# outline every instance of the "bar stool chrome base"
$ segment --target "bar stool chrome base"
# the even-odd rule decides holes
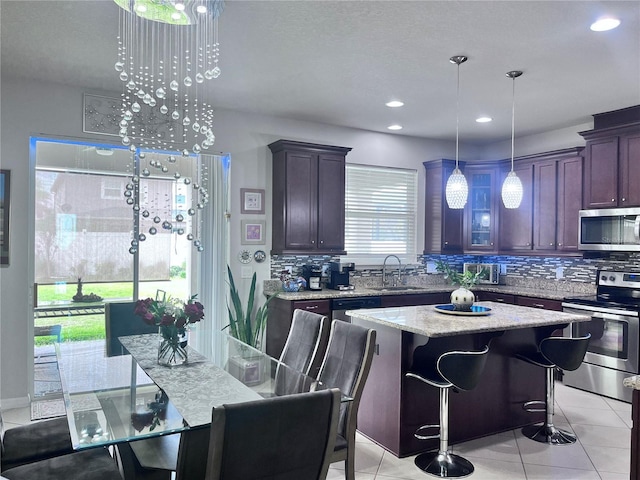
[[[468,476],[473,473],[474,467],[471,462],[462,457],[451,453],[431,452],[419,454],[415,459],[416,466],[426,473],[441,478],[459,478]]]
[[[553,425],[541,424],[536,424],[523,427],[522,430],[523,435],[535,441],[555,445],[566,445],[576,443],[576,436],[567,431],[559,429]]]

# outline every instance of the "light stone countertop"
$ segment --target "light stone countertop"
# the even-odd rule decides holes
[[[473,305],[481,305],[491,308],[490,314],[485,316],[469,316],[445,314],[437,311],[433,305],[350,310],[345,314],[356,318],[386,326],[430,337],[440,337],[516,329],[585,321],[591,320],[589,316],[573,314],[493,302],[477,302]]]
[[[623,379],[623,386],[626,387],[631,388],[635,390],[640,390],[640,376],[637,375],[635,376],[628,377]]]
[[[278,292],[278,298],[291,301],[333,299],[361,297],[396,295],[410,295],[430,293],[449,293],[458,288],[448,285],[426,285],[422,286],[413,286],[406,290],[382,290],[375,288],[357,287],[353,290],[343,291],[324,289],[320,291],[312,291],[288,292],[265,289],[266,297]],[[529,288],[518,286],[497,285],[483,284],[472,288],[472,292],[492,292],[504,294],[520,295],[555,300],[562,300],[566,297],[590,294],[592,292],[574,293],[569,291]]]

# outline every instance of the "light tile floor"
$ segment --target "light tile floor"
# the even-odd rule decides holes
[[[475,465],[475,471],[470,478],[477,480],[629,480],[630,455],[631,405],[568,387],[558,383],[555,390],[556,398],[555,425],[576,432],[578,439],[575,445],[554,447],[535,442],[523,436],[519,430],[510,431],[453,446],[453,451],[469,459]],[[358,434],[356,453],[356,480],[421,480],[433,478],[418,470],[414,463],[414,457],[399,459],[364,437]],[[22,408],[3,412],[5,428],[30,423],[30,409]],[[343,462],[332,464],[327,480],[344,480]]]
[[[535,442],[523,436],[519,429],[452,446],[453,452],[462,455],[474,464],[476,470],[469,478],[476,480],[625,480],[629,480],[630,455],[631,405],[626,403],[585,392],[558,383],[555,391],[556,403],[554,424],[562,428],[574,431],[578,438],[576,444],[565,446],[551,446]],[[358,434],[356,453],[356,480],[424,480],[432,477],[421,472],[414,464],[414,456],[400,459]],[[344,480],[343,462],[331,466],[327,480]]]

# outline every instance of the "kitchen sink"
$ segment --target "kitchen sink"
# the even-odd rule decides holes
[[[383,292],[388,291],[404,291],[419,290],[423,289],[422,287],[410,286],[388,286],[386,287],[370,287],[371,290],[379,291]]]

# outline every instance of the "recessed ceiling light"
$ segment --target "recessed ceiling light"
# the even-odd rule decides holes
[[[482,117],[478,117],[476,120],[477,123],[487,123],[492,121],[492,118],[487,116],[480,116]]]
[[[171,18],[174,20],[180,20],[181,18],[181,14],[177,12],[173,12],[175,13],[172,13]]]
[[[390,130],[401,130],[403,127],[400,125],[395,124],[387,127]]]
[[[147,11],[147,6],[143,4],[137,4],[135,7],[136,11],[143,13]]]
[[[206,13],[207,11],[207,7],[204,5],[198,5],[196,9],[197,12],[200,13]]]
[[[390,101],[385,104],[385,105],[392,108],[401,107],[405,104],[401,101]]]
[[[175,9],[179,11],[184,11],[185,9],[185,5],[182,3],[176,3],[175,5]]]
[[[620,20],[615,18],[608,17],[606,18],[602,18],[591,24],[590,29],[597,32],[604,31],[612,30],[620,25]]]

